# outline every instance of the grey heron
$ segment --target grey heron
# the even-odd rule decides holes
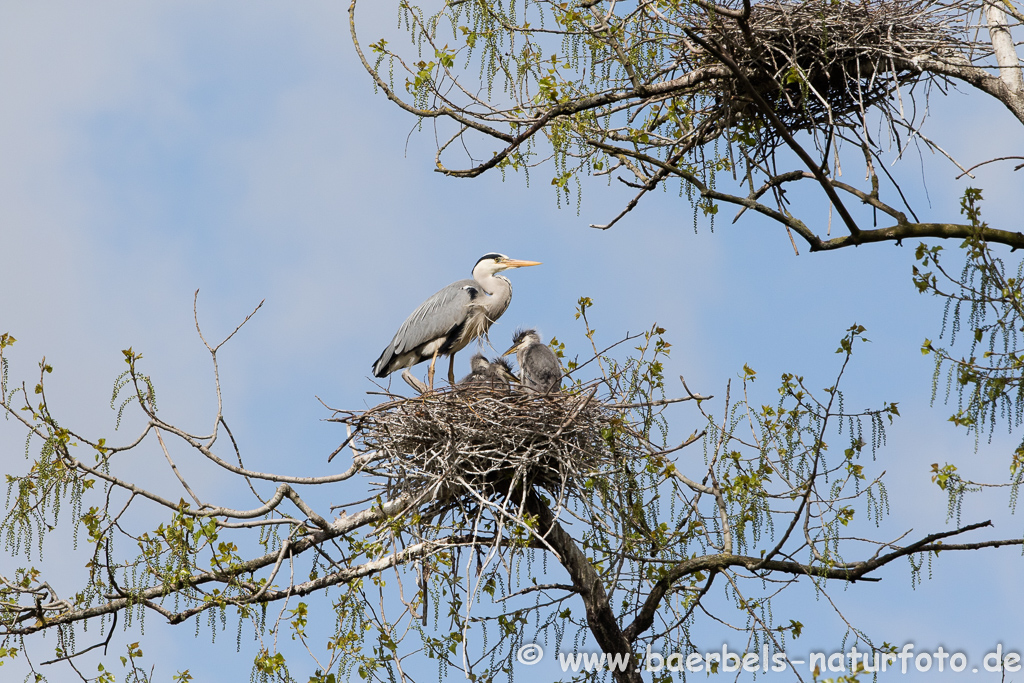
[[[539,265],[539,262],[513,259],[498,253],[488,253],[479,259],[472,270],[473,279],[460,280],[445,287],[423,302],[402,324],[389,345],[384,350],[373,366],[374,376],[382,378],[399,369],[406,369],[402,376],[408,381],[407,368],[429,359],[428,384],[433,389],[434,366],[439,355],[446,355],[450,358],[449,381],[454,385],[454,355],[475,339],[486,334],[489,328],[506,310],[512,298],[512,286],[508,279],[498,273],[507,269]]]
[[[555,391],[560,387],[562,374],[560,364],[556,355],[547,345],[543,344],[536,330],[532,329],[516,330],[513,340],[513,345],[502,356],[515,352],[520,369],[520,379],[521,385],[529,390],[544,393]]]
[[[518,381],[515,377],[509,362],[502,357],[490,360],[478,352],[470,360],[471,373],[458,382],[458,386],[488,386],[492,388],[507,388],[512,381]]]

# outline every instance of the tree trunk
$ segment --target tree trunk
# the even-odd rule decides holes
[[[1000,69],[1000,78],[1010,92],[1017,95],[1024,94],[1024,78],[1022,78],[1021,67],[1004,11],[997,4],[1001,0],[985,0],[984,7],[993,49]]]

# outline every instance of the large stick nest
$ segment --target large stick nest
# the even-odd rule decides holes
[[[410,493],[424,500],[442,501],[466,497],[479,500],[497,493],[505,495],[535,485],[545,488],[562,501],[582,488],[585,478],[614,466],[614,459],[623,455],[621,447],[613,455],[607,437],[618,414],[595,399],[595,391],[540,395],[472,385],[406,398],[392,400],[361,414],[354,422],[362,449],[372,454],[363,470],[378,476],[377,485],[390,497]]]
[[[861,120],[868,106],[899,97],[898,88],[923,76],[910,61],[917,56],[944,57],[974,46],[966,44],[966,11],[956,5],[908,0],[885,0],[855,3],[844,0],[770,1],[753,5],[746,23],[722,16],[700,33],[716,42],[719,48],[731,56],[753,87],[771,106],[790,130],[809,129],[835,125],[851,115]],[[749,89],[734,81],[723,94],[734,101],[730,105],[739,114],[750,100]]]

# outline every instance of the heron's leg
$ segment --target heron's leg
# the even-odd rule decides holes
[[[408,383],[414,390],[421,394],[426,393],[428,389],[424,383],[411,374],[411,373],[407,367],[402,373],[402,379]]]
[[[454,353],[449,357],[450,361],[448,373],[448,377],[450,385],[453,386],[455,385],[454,367],[454,358],[455,354]]]
[[[435,365],[440,347],[434,352],[428,370],[428,384],[431,391],[433,390],[433,383],[434,371]]]

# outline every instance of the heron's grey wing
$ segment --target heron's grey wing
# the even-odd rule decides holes
[[[558,389],[560,385],[562,376],[560,364],[554,352],[544,344],[532,344],[525,350],[523,366],[528,370],[527,385],[531,388],[541,392],[550,392]]]
[[[444,337],[464,321],[470,304],[480,291],[478,286],[473,280],[463,280],[447,286],[424,301],[402,324],[392,342],[395,352],[401,354],[425,343]]]
[[[375,376],[383,377],[401,367],[408,367],[424,360],[419,351],[430,342],[445,338],[464,323],[469,305],[479,294],[479,286],[472,280],[461,280],[445,287],[427,299],[405,320],[392,340],[373,366]]]

